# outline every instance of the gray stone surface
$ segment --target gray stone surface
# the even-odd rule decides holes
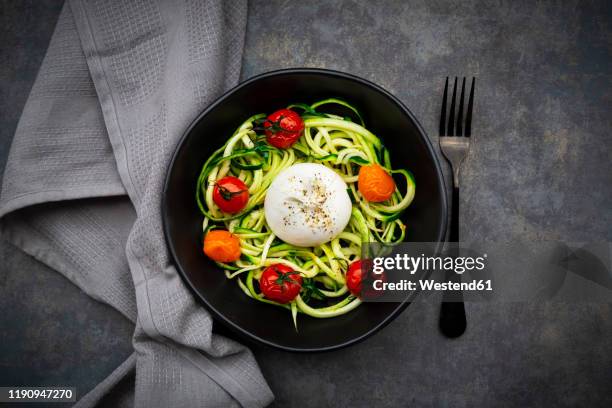
[[[577,2],[485,1],[355,2],[251,1],[243,78],[272,69],[302,66],[327,67],[346,71],[371,79],[397,95],[418,117],[434,142],[443,80],[448,75],[477,75],[474,147],[464,170],[462,237],[587,240],[612,240],[612,94],[611,80],[612,22],[610,1]],[[467,305],[469,329],[461,339],[447,340],[436,331],[438,304],[413,304],[387,328],[362,344],[333,353],[300,356],[255,346],[254,351],[277,397],[276,406],[570,406],[612,406],[612,306],[606,305]],[[85,393],[130,353],[131,326],[116,313],[88,298],[66,280],[4,242],[0,245],[0,385],[72,384]],[[0,75],[0,170],[4,164],[16,123],[47,45],[62,1],[10,1],[1,2]]]

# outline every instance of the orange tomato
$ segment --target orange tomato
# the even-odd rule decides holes
[[[358,190],[367,201],[372,202],[382,202],[388,200],[392,195],[396,187],[393,178],[378,164],[361,166],[358,177]]]
[[[226,230],[209,230],[205,237],[203,250],[206,255],[213,260],[219,262],[233,262],[239,259],[241,255],[240,244],[238,237]]]

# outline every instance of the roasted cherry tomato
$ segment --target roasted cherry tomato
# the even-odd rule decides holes
[[[248,188],[243,181],[236,177],[230,176],[226,176],[216,182],[213,192],[213,200],[222,211],[231,214],[239,213],[247,204],[249,197]]]
[[[281,109],[269,115],[264,123],[265,132],[267,141],[270,145],[282,149],[290,148],[301,136],[304,130],[304,123],[301,117],[295,112],[289,109]]]
[[[346,273],[346,284],[350,292],[354,295],[361,298],[365,297],[370,298],[379,296],[381,292],[375,290],[372,286],[372,281],[381,279],[384,283],[386,279],[384,272],[381,274],[376,274],[371,271],[372,267],[372,264],[370,260],[357,260],[349,265],[349,267]],[[364,280],[366,283],[366,290],[362,293]]]
[[[204,253],[213,260],[219,262],[233,262],[239,259],[241,255],[240,241],[235,235],[226,230],[209,230],[205,237],[203,247]]]
[[[265,269],[259,281],[260,288],[265,297],[276,302],[285,304],[295,299],[301,290],[302,282],[302,278],[298,272],[294,271],[291,267],[280,263],[269,266]]]
[[[361,166],[358,177],[358,190],[368,202],[382,202],[388,200],[393,194],[396,188],[393,178],[378,164]]]

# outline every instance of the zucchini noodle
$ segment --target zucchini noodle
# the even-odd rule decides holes
[[[362,243],[375,241],[391,245],[403,241],[407,228],[400,219],[402,212],[410,205],[415,193],[415,182],[411,173],[403,169],[392,169],[389,152],[375,135],[366,129],[361,115],[354,107],[342,100],[331,98],[309,105],[300,103],[289,105],[290,109],[299,110],[305,126],[304,133],[294,145],[287,149],[279,149],[267,144],[265,134],[255,125],[267,117],[263,113],[252,116],[242,123],[224,145],[212,154],[203,166],[197,182],[196,195],[197,203],[204,217],[203,233],[213,228],[227,229],[238,237],[240,242],[241,258],[233,263],[216,263],[224,270],[228,279],[235,280],[245,295],[262,302],[285,308],[290,312],[296,325],[297,314],[302,313],[317,318],[330,318],[349,312],[360,305],[361,301],[347,290],[345,276],[348,265],[360,258]],[[263,207],[266,191],[276,176],[284,169],[296,163],[319,163],[337,172],[347,184],[352,203],[351,218],[345,230],[326,244],[307,248],[290,245],[276,238],[266,223]],[[258,281],[265,267],[278,263],[285,264],[301,274],[303,281],[300,293],[289,305],[267,300],[259,290]],[[359,166],[377,163],[398,180],[403,179],[390,199],[382,203],[368,203],[357,189]],[[244,209],[237,214],[224,214],[213,201],[213,191],[216,181],[228,175],[239,177],[248,187],[249,199]],[[357,120],[323,112],[322,109],[331,105],[339,106]]]

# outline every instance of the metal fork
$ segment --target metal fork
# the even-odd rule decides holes
[[[460,171],[461,165],[468,153],[470,143],[475,77],[472,81],[464,124],[463,117],[466,77],[464,77],[462,83],[457,116],[455,120],[455,107],[457,88],[457,77],[455,77],[449,115],[447,120],[446,110],[449,80],[447,76],[444,90],[440,121],[439,140],[441,151],[451,166],[453,177],[452,207],[449,242],[459,242],[459,203]],[[452,338],[461,336],[466,328],[466,317],[462,291],[445,292],[440,310],[439,325],[441,332],[448,337]],[[447,271],[446,279],[455,282],[460,282],[460,275],[452,271]]]

